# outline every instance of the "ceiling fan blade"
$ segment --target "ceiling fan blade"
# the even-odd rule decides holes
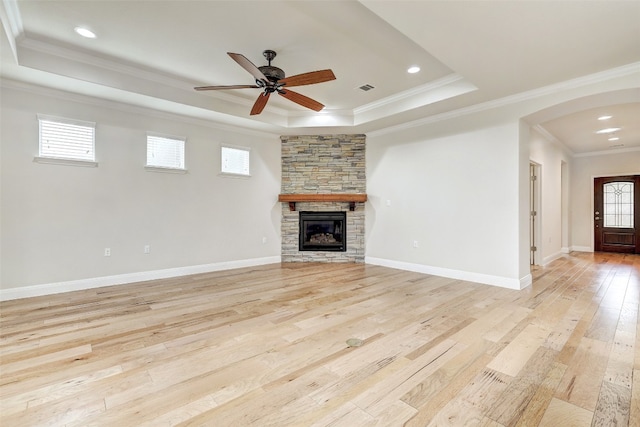
[[[259,88],[259,86],[255,85],[229,85],[227,86],[207,86],[195,87],[194,89],[198,91],[216,90],[233,89],[255,88]]]
[[[305,73],[287,77],[278,81],[278,84],[283,84],[289,87],[297,86],[314,84],[329,81],[337,79],[331,69],[325,69],[327,70],[322,70]]]
[[[251,110],[250,115],[256,115],[261,113],[265,107],[269,98],[270,94],[269,92],[262,92],[258,97]]]
[[[315,111],[319,111],[323,109],[324,105],[310,98],[296,92],[286,89],[282,89],[277,92],[282,96],[300,105]]]
[[[267,77],[249,60],[245,56],[241,54],[228,52],[228,55],[238,63],[242,67],[251,74],[253,75],[256,80],[261,80],[268,81]]]

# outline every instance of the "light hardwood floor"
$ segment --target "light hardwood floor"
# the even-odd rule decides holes
[[[0,380],[0,426],[14,426],[374,426],[640,426],[640,336],[638,314],[640,295],[640,255],[579,254],[567,256],[533,272],[535,281],[529,289],[517,291],[375,266],[348,264],[279,264],[13,301],[1,303]],[[361,339],[361,345],[347,346],[347,339]]]

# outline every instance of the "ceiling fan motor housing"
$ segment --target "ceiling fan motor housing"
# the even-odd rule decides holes
[[[277,55],[275,51],[271,50],[263,50],[263,55],[267,60],[269,65],[257,67],[271,83],[275,83],[285,77],[285,74],[283,70],[275,66],[271,66],[271,62]]]
[[[258,67],[261,72],[272,82],[276,82],[280,80],[285,78],[285,74],[283,70],[277,67],[268,65],[269,66],[262,66]]]

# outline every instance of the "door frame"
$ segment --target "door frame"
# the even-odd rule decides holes
[[[570,196],[570,173],[569,164],[563,160],[561,162],[561,253],[571,253],[571,247],[572,236],[571,232],[571,220],[569,216],[571,203]]]
[[[541,256],[542,232],[541,194],[542,187],[541,183],[542,169],[541,164],[529,160],[529,234],[530,238],[529,241],[530,265],[542,265],[543,260]],[[531,179],[533,175],[537,178],[535,180]],[[534,246],[537,247],[535,251],[531,248]],[[535,217],[533,214],[535,211]]]

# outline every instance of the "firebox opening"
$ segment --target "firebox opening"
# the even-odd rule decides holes
[[[301,211],[299,214],[299,251],[346,251],[346,212],[307,212]]]

